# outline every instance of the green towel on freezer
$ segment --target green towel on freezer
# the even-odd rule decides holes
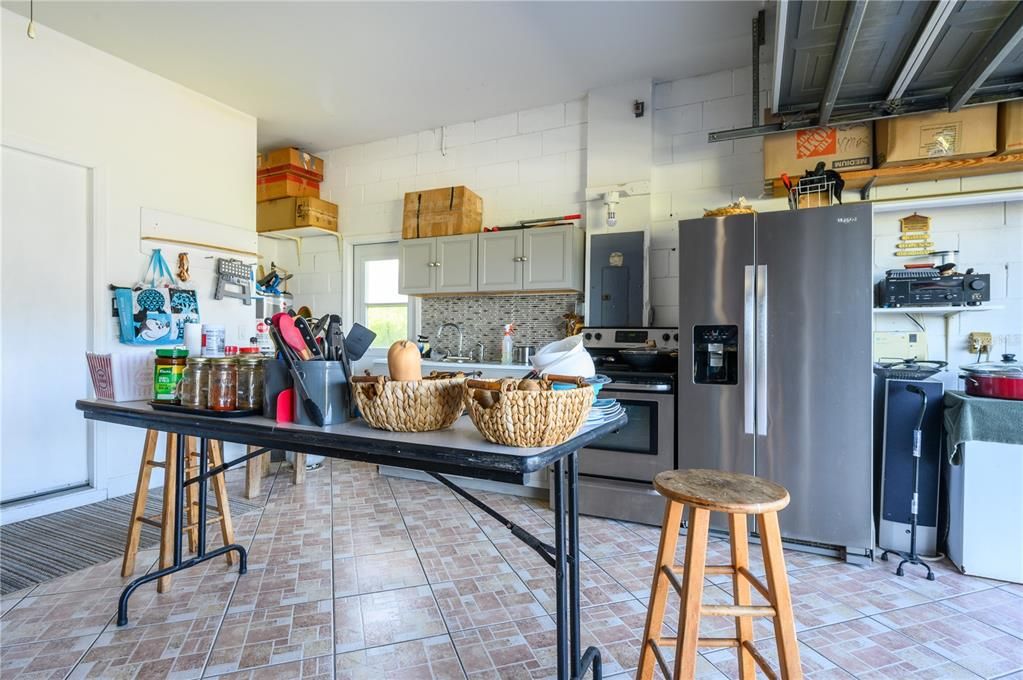
[[[960,444],[969,441],[979,441],[1023,445],[1023,401],[970,396],[960,391],[947,391],[944,396],[944,426],[948,442],[949,462],[957,466],[960,462],[961,456],[958,448]]]

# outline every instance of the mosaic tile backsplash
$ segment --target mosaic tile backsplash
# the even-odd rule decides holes
[[[421,318],[422,333],[431,338],[431,346],[444,348],[452,353],[457,352],[457,335],[453,330],[447,329],[439,342],[435,338],[437,331],[444,322],[452,322],[462,326],[464,337],[464,349],[466,353],[479,341],[484,342],[486,361],[499,361],[504,324],[511,322],[516,324],[515,344],[530,344],[539,347],[564,337],[564,313],[576,312],[576,306],[584,300],[581,294],[565,294],[478,296],[430,297],[422,299]]]

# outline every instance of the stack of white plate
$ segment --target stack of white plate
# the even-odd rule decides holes
[[[612,398],[595,399],[585,424],[592,425],[597,425],[614,420],[624,413],[624,407],[616,400]]]

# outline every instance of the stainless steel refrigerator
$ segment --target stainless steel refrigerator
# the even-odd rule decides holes
[[[871,205],[858,205],[688,220],[679,223],[680,340],[678,394],[678,467],[720,469],[754,474],[778,482],[790,490],[791,504],[779,514],[783,536],[790,541],[844,549],[849,560],[868,556],[874,543],[872,512],[872,336]]]

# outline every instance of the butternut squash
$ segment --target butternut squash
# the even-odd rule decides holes
[[[422,374],[421,357],[417,345],[409,340],[400,340],[392,344],[387,355],[389,375],[392,380],[401,381],[417,381],[422,380]]]

